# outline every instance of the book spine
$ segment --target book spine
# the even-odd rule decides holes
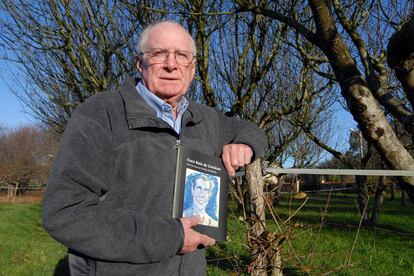
[[[172,218],[179,218],[178,210],[179,210],[178,205],[180,201],[180,191],[179,189],[180,185],[179,185],[181,170],[181,152],[182,148],[181,147],[181,143],[180,139],[178,139],[174,148],[176,151],[176,166],[175,177],[174,186],[173,203],[172,214]]]

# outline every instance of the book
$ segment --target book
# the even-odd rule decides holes
[[[228,194],[227,190],[228,180],[228,174],[224,167],[220,158],[212,156],[178,145],[177,148],[177,162],[173,204],[173,212],[172,217],[177,218],[193,216],[197,215],[201,217],[200,223],[193,227],[194,230],[207,235],[217,240],[226,240],[227,230],[227,226]]]

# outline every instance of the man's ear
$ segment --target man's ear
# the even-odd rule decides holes
[[[143,63],[141,55],[138,55],[137,58],[136,67],[139,72],[142,73],[142,69]]]
[[[196,68],[196,60],[195,60],[192,66],[193,67],[192,70],[192,78],[190,79],[194,79]]]

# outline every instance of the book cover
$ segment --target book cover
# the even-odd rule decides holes
[[[227,187],[228,176],[220,158],[208,155],[179,145],[177,155],[177,164],[172,217],[177,218],[186,217],[198,215],[202,218],[198,225],[193,227],[194,230],[207,235],[217,240],[225,240],[227,232],[227,208],[228,200]]]

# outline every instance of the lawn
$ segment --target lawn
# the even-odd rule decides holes
[[[284,275],[321,275],[325,274],[344,275],[414,275],[414,206],[406,200],[406,206],[401,206],[400,198],[391,200],[388,196],[385,200],[378,227],[373,228],[363,228],[358,231],[359,217],[354,194],[332,194],[330,200],[324,222],[320,231],[321,213],[327,204],[328,194],[311,195],[306,203],[282,229],[283,234],[288,236],[288,241],[282,245],[282,256]],[[230,274],[231,270],[245,273],[248,262],[248,252],[245,246],[240,245],[244,240],[243,232],[245,228],[244,222],[232,218],[229,222],[230,241],[223,243],[209,250],[209,258],[218,261],[209,261],[209,275],[219,275]],[[304,200],[290,200],[286,196],[275,210],[279,225],[284,221],[301,206]],[[271,217],[267,215],[267,227],[274,232],[277,228]],[[370,207],[373,202],[370,198]]]
[[[23,203],[15,204],[0,203],[0,275],[10,276],[14,275],[18,276],[47,275],[68,275],[63,272],[66,249],[51,238],[43,229],[41,225],[40,214],[41,209],[40,204]]]
[[[414,207],[410,202],[402,207],[398,199],[391,201],[388,197],[385,201],[378,226],[374,228],[365,228],[358,230],[359,218],[354,195],[350,194],[331,195],[330,202],[322,229],[319,234],[319,229],[321,218],[321,212],[326,204],[328,195],[311,196],[305,206],[294,218],[295,223],[304,226],[296,228],[292,237],[292,246],[302,265],[312,273],[318,275],[336,270],[338,275],[414,275]],[[300,265],[299,261],[291,257],[286,263],[287,269],[292,268],[297,269]],[[282,217],[287,217],[286,210],[289,210],[289,205],[286,200],[279,210]],[[285,245],[284,250],[286,256],[292,256],[292,249]],[[300,202],[293,201],[291,209],[298,208]],[[314,256],[310,258],[310,252],[316,247]],[[353,253],[349,262],[351,249],[354,245]]]
[[[333,272],[334,275],[414,275],[414,206],[406,200],[406,206],[401,206],[399,199],[391,200],[386,198],[378,227],[361,229],[355,242],[359,221],[355,203],[355,196],[350,194],[332,195],[324,223],[320,232],[321,211],[326,206],[328,194],[312,195],[290,222],[282,226],[284,235],[288,233],[288,241],[282,244],[282,257],[285,275],[315,275]],[[0,203],[0,275],[65,275],[66,261],[65,257],[66,249],[48,236],[42,228],[40,220],[40,205],[29,203],[12,204],[8,203]],[[235,205],[231,204],[228,226],[229,238],[227,242],[221,242],[208,250],[208,275],[230,275],[245,274],[249,260],[248,250],[244,244],[245,224],[235,210]],[[275,210],[280,219],[279,223],[284,220],[302,204],[304,200],[290,200],[286,197]],[[269,215],[267,221],[268,228],[274,232],[277,228]],[[348,261],[354,243],[352,258]]]

